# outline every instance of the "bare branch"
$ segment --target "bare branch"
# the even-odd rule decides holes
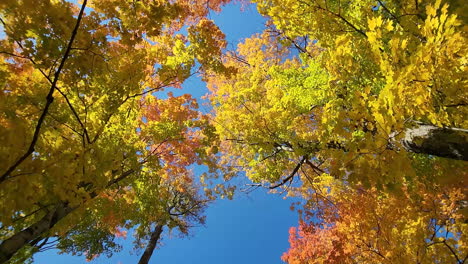
[[[292,180],[297,173],[298,171],[301,167],[303,163],[307,160],[307,156],[303,156],[301,160],[296,166],[288,177],[285,178],[280,182],[274,185],[270,186],[263,186],[261,183],[257,184],[248,184],[249,188],[246,189],[254,188],[263,187],[270,189],[275,189],[287,183],[287,182]]]

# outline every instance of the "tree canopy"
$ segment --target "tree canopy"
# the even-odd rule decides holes
[[[137,238],[146,237],[152,224],[157,223],[186,230],[189,225],[183,220],[188,212],[193,213],[196,219],[201,219],[198,213],[208,198],[201,197],[189,166],[193,164],[213,164],[213,158],[206,150],[210,141],[208,118],[197,110],[198,104],[189,94],[176,97],[170,94],[163,98],[157,98],[154,93],[168,87],[177,87],[192,74],[209,69],[218,70],[217,59],[224,44],[223,35],[206,16],[211,9],[217,10],[223,2],[213,2],[209,5],[194,1],[83,1],[80,7],[66,1],[2,1],[0,8],[1,21],[5,34],[0,45],[1,121],[0,136],[1,140],[0,213],[1,230],[0,262],[5,262],[14,255],[19,263],[46,244],[48,237],[59,237],[58,247],[66,251],[86,253],[89,257],[106,251],[114,246],[112,239],[120,228],[138,227]],[[187,34],[179,33],[184,26],[188,26]]]
[[[92,258],[100,254],[111,254],[121,248],[114,240],[132,228],[136,247],[147,247],[139,263],[147,263],[165,227],[186,233],[193,224],[204,222],[203,211],[211,200],[223,195],[232,196],[232,187],[208,185],[204,178],[222,176],[225,181],[245,176],[252,181],[248,188],[284,189],[288,195],[301,198],[299,227],[290,229],[290,248],[281,258],[288,263],[463,263],[468,259],[468,206],[466,189],[468,176],[468,116],[466,8],[463,1],[419,0],[413,1],[255,0],[259,12],[268,18],[266,30],[246,39],[233,50],[228,50],[224,35],[208,16],[210,11],[219,11],[228,1],[204,1],[192,0],[156,1],[84,0],[78,5],[65,1],[7,1],[0,2],[0,21],[4,34],[0,41],[0,158],[0,263],[26,261],[36,252],[54,245],[62,251]],[[168,87],[181,88],[184,81],[198,73],[209,87],[210,112],[199,111],[197,99],[188,94],[180,96],[158,93]],[[192,166],[206,166],[207,175],[193,175]]]
[[[468,255],[466,232],[467,208],[466,204],[467,154],[467,43],[462,4],[437,1],[265,1],[256,1],[260,12],[271,19],[266,30],[240,44],[236,50],[226,53],[225,64],[238,70],[235,75],[225,77],[214,73],[208,81],[214,113],[212,117],[221,141],[222,163],[238,172],[243,171],[254,183],[252,187],[261,186],[272,189],[285,188],[292,195],[304,198],[299,230],[291,229],[291,248],[282,258],[289,263],[463,263]]]

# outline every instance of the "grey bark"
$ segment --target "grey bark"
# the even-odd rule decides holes
[[[27,228],[17,233],[0,243],[0,264],[6,263],[15,253],[28,244],[44,235],[62,219],[75,210],[78,207],[71,207],[65,202],[61,202],[52,210],[47,212],[47,214],[38,221]],[[133,169],[129,169],[109,182],[106,187],[107,188],[118,182],[119,182],[135,172]],[[90,193],[90,198],[95,198],[98,194],[94,191]],[[114,177],[117,171],[113,171]]]
[[[153,253],[161,234],[163,229],[163,225],[159,224],[155,227],[155,229],[152,233],[150,239],[146,248],[138,263],[139,264],[148,264],[149,261]]]
[[[9,261],[13,256],[13,255],[27,244],[43,235],[59,221],[76,209],[77,208],[70,207],[65,203],[61,203],[52,210],[50,211],[38,221],[29,227],[17,233],[11,237],[3,241],[0,245],[0,263],[5,263]]]
[[[421,153],[436,156],[452,159],[468,161],[468,130],[457,128],[444,128],[433,126],[434,125],[419,124],[417,127],[406,129],[404,137],[401,141],[402,145],[407,151],[415,153]]]

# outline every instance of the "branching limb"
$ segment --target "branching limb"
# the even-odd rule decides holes
[[[76,24],[72,32],[72,34],[65,52],[60,64],[56,72],[55,71],[54,79],[52,83],[48,94],[46,98],[46,103],[43,111],[40,116],[34,131],[33,137],[29,147],[25,154],[23,155],[11,166],[0,177],[0,183],[6,180],[9,175],[25,160],[35,151],[35,146],[39,136],[41,127],[43,123],[48,112],[49,108],[52,103],[54,99],[53,94],[56,88],[57,83],[61,72],[64,66],[66,60],[68,59],[72,45],[77,34],[84,12],[87,2],[87,0],[84,0],[79,14],[77,20]]]
[[[264,186],[264,185],[260,183],[256,184],[248,184],[249,188],[251,188],[264,187],[270,189],[275,189],[283,185],[292,180],[299,170],[304,162],[307,160],[307,156],[304,156],[299,163],[298,163],[289,176],[285,178],[280,182],[274,185],[268,186]]]

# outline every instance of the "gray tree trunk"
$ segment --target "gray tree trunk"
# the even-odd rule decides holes
[[[71,207],[67,205],[69,204],[61,201],[54,209],[50,211],[41,219],[27,228],[17,233],[0,243],[0,264],[6,263],[10,259],[12,258],[15,253],[28,244],[46,234],[58,222],[76,209],[78,207]],[[106,187],[109,187],[118,182],[124,179],[135,172],[133,169],[129,169],[109,182]],[[90,197],[93,198],[97,196],[97,192],[90,192]],[[112,171],[114,177],[117,173],[117,171]]]
[[[149,261],[153,253],[161,234],[163,229],[163,225],[159,224],[155,227],[155,229],[151,235],[151,237],[145,250],[143,254],[138,263],[139,264],[148,264]]]
[[[431,125],[419,124],[413,128],[410,128],[405,131],[404,137],[401,142],[404,148],[409,152],[426,154],[441,157],[452,159],[468,161],[468,130],[457,128],[442,128]]]
[[[69,207],[66,203],[61,203],[43,217],[38,221],[29,227],[15,234],[11,237],[3,241],[0,245],[0,263],[6,263],[12,258],[14,254],[26,245],[43,235],[48,231],[59,221],[77,208]]]

